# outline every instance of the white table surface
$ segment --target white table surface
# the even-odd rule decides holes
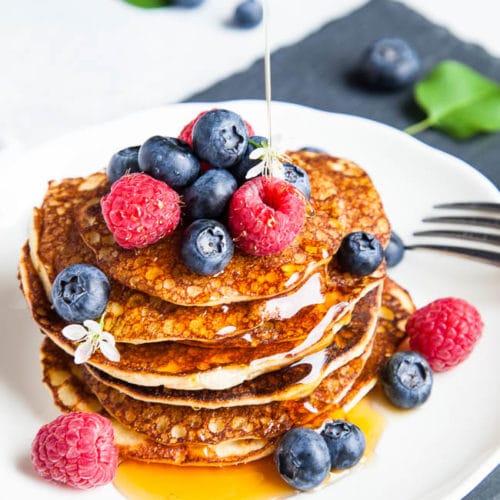
[[[124,116],[129,113],[178,101],[239,70],[243,70],[263,54],[263,27],[250,30],[238,30],[228,26],[228,21],[238,0],[206,0],[203,6],[193,10],[176,8],[145,10],[133,7],[120,0],[0,0],[0,169],[8,168],[10,160],[27,150],[71,131]],[[498,27],[500,4],[499,0],[402,0],[408,5],[431,20],[448,28],[463,40],[478,43],[494,55],[500,57],[500,31]],[[271,48],[275,49],[299,40],[328,22],[362,5],[366,0],[271,0]]]

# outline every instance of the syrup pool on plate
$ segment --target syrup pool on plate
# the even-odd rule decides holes
[[[186,467],[140,462],[128,460],[120,464],[114,483],[116,488],[129,500],[191,500],[204,498],[222,500],[275,500],[290,497],[297,493],[282,480],[278,473],[271,456],[247,464],[223,467]],[[366,449],[363,462],[372,455],[384,427],[384,419],[372,406],[367,396],[346,414],[341,411],[333,413],[331,418],[341,418],[351,421],[360,427],[366,437]],[[336,475],[335,471],[329,480],[334,480]]]

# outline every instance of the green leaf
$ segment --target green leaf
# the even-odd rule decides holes
[[[138,7],[147,8],[154,8],[163,7],[169,5],[170,5],[171,1],[169,0],[124,0],[125,2]]]
[[[409,127],[405,131],[410,134],[415,134],[429,127],[436,127],[453,136],[460,139],[469,138],[480,132],[494,132],[500,130],[500,84],[485,77],[465,64],[450,60],[437,64],[427,77],[416,84],[414,92],[415,99],[420,106],[428,115],[426,119]]]

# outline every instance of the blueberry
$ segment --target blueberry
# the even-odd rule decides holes
[[[75,264],[65,268],[56,277],[52,285],[51,292],[51,297],[54,308],[58,314],[66,321],[80,323],[88,319],[95,319],[100,317],[104,311],[108,302],[110,287],[109,280],[101,270],[94,266],[86,264]]]
[[[357,464],[361,458],[366,448],[366,443],[364,435],[359,427],[352,423],[342,420],[335,420],[326,423],[320,434],[325,441],[329,450],[332,469],[347,469]]]
[[[395,353],[389,358],[381,369],[380,376],[383,390],[390,402],[400,408],[413,408],[422,404],[428,399],[432,389],[433,377],[431,369],[425,358],[418,353],[411,351],[401,351]]]
[[[199,219],[203,218],[214,219],[218,218],[223,212],[228,202],[237,188],[237,183],[235,178],[229,171],[222,169],[213,169],[207,171],[196,180],[192,185],[188,186],[184,192],[185,215],[190,219]]]
[[[186,228],[181,245],[181,256],[184,263],[191,271],[201,275],[212,275],[221,272],[227,265],[233,256],[234,250],[234,246],[230,235],[225,226],[217,221],[209,219],[198,219],[193,222]]]
[[[323,154],[326,154],[326,151],[323,149],[317,147],[311,146],[305,146],[301,148],[300,149],[299,151],[311,152]]]
[[[261,2],[257,0],[244,0],[236,7],[234,15],[234,21],[235,25],[240,27],[247,28],[251,28],[257,26],[262,21],[263,17],[263,8]]]
[[[276,465],[281,476],[288,484],[297,489],[305,491],[314,488],[323,482],[328,475],[331,467],[330,454],[325,441],[318,433],[311,429],[307,428],[297,427],[287,432],[281,439],[278,444],[274,457]]]
[[[139,146],[133,146],[120,150],[113,155],[107,167],[107,175],[110,183],[113,183],[125,174],[136,173],[140,171],[138,161]]]
[[[295,186],[298,190],[302,192],[308,201],[310,199],[311,191],[311,187],[308,174],[305,170],[298,166],[290,163],[283,163],[285,176],[284,179],[288,182]]]
[[[384,255],[386,259],[387,267],[391,268],[395,266],[400,263],[403,258],[405,249],[404,244],[401,238],[393,231],[391,234],[390,240],[385,250],[384,251]]]
[[[174,5],[182,7],[192,8],[200,6],[204,1],[205,0],[174,0]]]
[[[377,269],[382,262],[383,258],[383,250],[379,241],[372,235],[362,231],[351,233],[344,237],[337,253],[337,261],[340,266],[342,271],[361,276],[365,276],[370,274]]]
[[[179,189],[192,183],[198,177],[200,169],[199,161],[188,144],[176,138],[171,137],[153,136],[146,141],[140,148],[138,158],[140,170],[148,175],[164,182],[174,189]]]
[[[359,76],[367,86],[378,89],[392,90],[404,87],[416,81],[420,72],[421,65],[419,57],[415,50],[403,39],[395,37],[385,37],[373,42],[367,49],[362,56],[359,65]]]
[[[253,160],[249,158],[250,153],[256,149],[256,148],[263,147],[268,145],[268,140],[266,137],[258,136],[252,136],[248,138],[248,145],[246,150],[243,156],[239,162],[231,168],[231,172],[236,179],[239,186],[248,180],[246,177],[247,172],[254,166],[258,164],[261,160],[259,159]]]
[[[196,123],[193,130],[193,147],[198,157],[217,168],[227,168],[232,166],[241,160],[248,146],[248,136],[246,127],[241,117],[234,112],[222,109],[216,109],[206,112]]]

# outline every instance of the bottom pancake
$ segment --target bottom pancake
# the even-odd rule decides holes
[[[131,459],[177,465],[204,466],[210,466],[233,465],[255,460],[268,455],[273,451],[276,440],[256,439],[243,439],[221,442],[216,445],[187,443],[167,446],[158,443],[144,435],[127,428],[106,412],[102,407],[97,399],[87,387],[82,378],[82,367],[74,364],[73,358],[60,349],[50,339],[45,338],[41,347],[41,360],[44,384],[49,388],[56,406],[64,413],[78,411],[99,413],[109,419],[113,425],[115,436],[115,443],[119,450],[120,460]]]

